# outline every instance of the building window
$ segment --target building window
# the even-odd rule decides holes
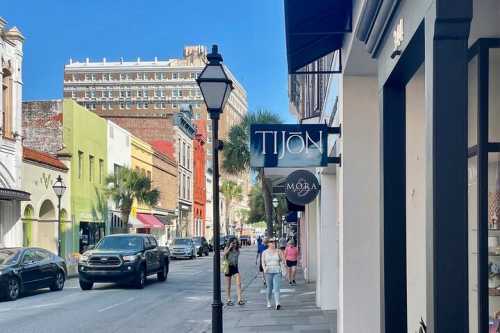
[[[92,73],[94,74],[91,74],[91,81],[96,81],[96,74]]]
[[[125,106],[128,111],[131,107],[131,102],[126,102],[126,106]]]
[[[187,152],[186,148],[186,144],[187,143],[183,142],[182,155],[183,153],[182,162],[182,166],[186,167],[186,152]]]
[[[96,96],[96,92],[97,91],[94,90],[90,91],[90,96],[91,98],[95,98]]]
[[[177,108],[178,107],[177,103],[173,103],[172,106],[173,108]]]
[[[124,108],[125,110],[125,103],[124,102],[120,102],[120,104],[119,108],[123,110]]]
[[[144,109],[148,109],[149,107],[149,103],[148,102],[144,102]]]
[[[191,72],[190,74],[190,78],[192,79],[196,79],[196,73],[195,72]]]
[[[12,81],[12,76],[10,72],[6,69],[3,70],[2,89],[2,121],[3,127],[2,131],[4,137],[13,138],[12,127],[13,117],[12,98],[13,94],[12,93],[13,86]]]
[[[78,151],[78,178],[81,179],[83,174],[83,157],[84,153],[80,151]]]
[[[178,73],[172,73],[172,79],[177,80],[179,77]]]
[[[85,81],[90,81],[90,77],[91,79],[90,75],[91,74],[85,74]]]
[[[191,198],[191,180],[189,176],[187,178],[187,199],[190,200]]]
[[[148,179],[152,180],[151,179],[151,170],[150,172],[148,169],[147,174]]]
[[[186,177],[184,173],[183,175],[183,186],[182,193],[183,191],[182,196],[185,200],[186,198],[186,188],[187,186],[186,181]]]
[[[164,109],[166,108],[166,103],[164,102],[159,103],[161,104],[161,108]]]
[[[191,153],[191,149],[188,145],[187,150],[187,168],[190,169],[191,165],[191,158],[190,160]]]
[[[180,163],[181,159],[181,141],[182,140],[178,139],[178,145],[177,149],[178,153],[178,163]]]
[[[102,184],[103,182],[104,163],[105,162],[101,159],[99,159],[99,183]]]
[[[71,93],[71,98],[74,99],[76,98],[76,93],[77,92],[73,91]]]
[[[91,182],[93,181],[94,161],[94,156],[90,155],[89,156],[89,181]]]

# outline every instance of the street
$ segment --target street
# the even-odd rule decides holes
[[[30,292],[14,302],[0,302],[0,332],[17,333],[100,332],[205,332],[210,325],[212,296],[212,270],[213,258],[212,254],[208,257],[200,257],[194,260],[171,260],[167,282],[157,282],[156,275],[149,276],[147,286],[142,290],[110,284],[96,284],[91,291],[81,291],[76,278],[68,280],[62,292],[51,292],[47,289]],[[255,255],[255,247],[242,249],[240,257],[240,268],[244,288],[256,276]]]

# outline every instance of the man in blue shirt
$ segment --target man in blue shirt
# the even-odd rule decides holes
[[[262,254],[267,248],[267,247],[260,237],[257,240],[257,247],[256,266],[258,261],[259,265],[259,271],[261,272],[264,286],[266,286],[265,274],[264,273],[262,265]]]

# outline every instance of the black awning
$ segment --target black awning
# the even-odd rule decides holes
[[[0,200],[9,201],[29,201],[30,199],[30,193],[24,191],[16,190],[12,189],[0,188]]]
[[[159,221],[165,225],[173,225],[172,218],[174,217],[170,217],[165,215],[156,214],[153,214]]]
[[[285,22],[288,68],[290,74],[295,72],[318,59],[334,51],[341,49],[343,40],[344,33],[351,32],[352,0],[284,0],[285,14]]]

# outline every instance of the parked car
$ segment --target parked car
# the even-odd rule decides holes
[[[195,245],[192,239],[190,238],[175,238],[172,243],[171,250],[171,257],[174,258],[187,258],[191,259],[196,258],[196,250]]]
[[[204,253],[204,255],[208,256],[210,251],[209,249],[209,245],[205,237],[193,237],[193,242],[194,242],[197,255],[201,257]]]
[[[26,248],[0,248],[0,293],[2,297],[10,301],[16,300],[24,291],[49,287],[53,291],[58,291],[63,289],[67,273],[67,268],[64,259],[44,249],[31,247]]]
[[[158,246],[156,239],[152,236],[147,234],[116,234],[107,236],[100,240],[96,247],[87,251],[81,255],[78,266],[79,276],[79,283],[82,290],[90,290],[95,282],[103,282],[132,283],[137,289],[143,289],[148,275],[156,274],[158,280],[162,282],[166,280],[169,270],[169,252],[168,248]]]

